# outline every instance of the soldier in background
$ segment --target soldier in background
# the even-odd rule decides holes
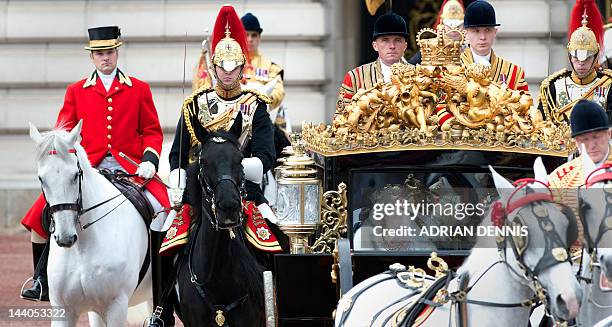
[[[584,99],[595,101],[605,109],[609,118],[612,119],[612,105],[610,88],[612,84],[612,71],[605,69],[597,70],[598,58],[601,51],[603,24],[599,10],[594,2],[585,2],[577,1],[572,11],[570,19],[569,37],[570,41],[567,45],[568,59],[572,70],[564,69],[552,74],[542,82],[540,89],[540,98],[538,107],[546,120],[551,120],[556,124],[563,122],[569,123],[569,118],[575,105],[579,100]]]
[[[280,66],[261,54],[259,50],[259,46],[261,39],[261,34],[263,30],[260,25],[259,19],[250,12],[240,18],[246,31],[249,59],[244,70],[242,83],[244,89],[252,89],[268,96],[271,102],[268,107],[268,112],[274,125],[274,141],[276,157],[280,158],[285,147],[291,145],[289,138],[289,133],[291,133],[291,127],[286,108],[282,103],[285,95],[284,86],[284,70]],[[264,179],[261,184],[266,198],[271,206],[274,206],[276,202],[276,184],[272,172],[268,171],[264,176]],[[278,166],[275,162],[274,167]]]
[[[445,0],[440,9],[436,22],[433,26],[434,29],[443,31],[458,30],[463,30],[464,18],[464,12],[465,12],[462,0]],[[421,63],[422,56],[420,50],[408,60],[408,63],[415,65]],[[461,35],[456,32],[449,32],[446,36],[455,40],[461,40]]]
[[[466,39],[469,47],[465,49],[461,56],[461,60],[464,65],[475,63],[491,66],[490,75],[491,80],[498,83],[505,83],[510,89],[528,92],[528,86],[525,80],[525,74],[523,69],[519,66],[507,60],[497,56],[492,49],[496,36],[499,24],[496,21],[495,11],[492,5],[483,0],[478,0],[471,3],[466,9],[464,20],[464,27],[466,30]]]

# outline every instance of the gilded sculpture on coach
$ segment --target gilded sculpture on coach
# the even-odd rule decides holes
[[[481,130],[502,140],[509,135],[521,135],[525,137],[531,137],[541,132],[535,139],[552,140],[558,131],[551,123],[543,121],[528,92],[511,89],[506,83],[501,83],[491,80],[491,66],[477,63],[463,64],[460,60],[462,42],[448,37],[448,31],[436,31],[424,28],[418,35],[418,42],[423,55],[422,63],[416,66],[396,64],[391,67],[392,75],[388,83],[378,83],[372,87],[358,90],[347,105],[337,110],[332,126],[333,135],[341,139],[365,139],[367,135],[397,133],[416,129],[421,136],[433,137],[457,130],[467,142],[472,135],[481,134],[476,130]],[[442,97],[444,97],[452,118],[446,121],[435,111]],[[434,34],[435,38],[424,38],[423,34]],[[462,35],[463,31],[456,31]]]
[[[563,122],[569,122],[569,118],[574,106],[578,101],[583,99],[595,101],[605,109],[608,115],[612,120],[612,102],[610,89],[612,85],[612,71],[608,69],[599,70],[597,66],[599,56],[601,52],[603,39],[603,23],[598,9],[593,2],[586,2],[583,7],[578,1],[571,14],[569,31],[570,37],[567,45],[568,59],[572,70],[564,69],[552,74],[542,82],[540,89],[540,99],[538,107],[546,119],[552,121],[557,124]]]

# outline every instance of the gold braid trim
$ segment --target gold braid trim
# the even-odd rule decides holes
[[[612,78],[612,70],[610,69],[605,69],[601,70],[601,72],[602,74],[611,78]]]
[[[191,145],[200,144],[195,134],[195,132],[191,123],[191,117],[198,115],[197,114],[193,100],[198,96],[204,93],[212,90],[210,87],[202,86],[196,90],[189,96],[184,100],[182,108],[183,119],[191,138]]]
[[[539,95],[542,106],[545,116],[546,122],[552,118],[551,112],[551,108],[548,106],[552,107],[552,110],[556,110],[557,108],[555,104],[555,100],[552,95],[550,91],[550,84],[560,77],[571,72],[566,69],[562,69],[552,74],[542,81],[540,88],[540,95]]]
[[[246,89],[242,91],[243,94],[248,93],[250,93],[256,95],[257,97],[258,98],[267,104],[270,104],[271,102],[270,98],[266,95],[257,91],[250,89]]]

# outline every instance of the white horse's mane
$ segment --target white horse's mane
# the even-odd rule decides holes
[[[69,136],[69,131],[61,127],[47,132],[41,133],[41,141],[37,144],[36,159],[39,163],[47,154],[48,156],[50,150],[56,150],[58,155],[68,154],[69,146],[67,140]],[[91,168],[88,158],[86,153],[78,141],[73,145],[82,168]]]

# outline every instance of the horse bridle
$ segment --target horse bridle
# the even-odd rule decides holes
[[[555,202],[551,191],[545,183],[529,178],[516,180],[513,184],[516,188],[507,201],[505,206],[498,206],[503,219],[504,226],[508,225],[508,216],[513,212],[522,209],[529,204],[536,203],[531,209],[534,216],[538,217],[538,226],[544,233],[546,246],[544,254],[533,269],[529,268],[524,262],[524,253],[528,245],[528,238],[519,246],[512,236],[497,240],[498,250],[503,259],[492,264],[480,275],[472,285],[465,285],[465,289],[460,290],[448,296],[455,303],[462,302],[485,306],[510,308],[515,307],[531,307],[537,304],[539,300],[548,311],[548,299],[544,288],[537,277],[540,272],[556,264],[567,261],[571,263],[571,259],[568,254],[559,234],[550,219],[548,211],[542,207],[542,203],[553,203],[562,206],[562,211],[569,221],[568,231],[575,226],[575,218],[571,209]],[[480,301],[467,299],[467,294],[493,266],[504,263],[517,277],[527,280],[532,283],[535,297],[516,303],[494,303],[486,301]],[[512,198],[522,189],[533,183],[540,183],[548,189],[549,193],[531,192],[527,189],[528,194],[512,202]],[[518,267],[522,270],[522,274],[516,271],[507,261],[506,244],[508,238],[515,256]],[[511,222],[524,225],[522,217],[518,216]]]
[[[585,236],[589,252],[592,256],[596,251],[598,245],[605,233],[612,230],[612,205],[612,187],[605,187],[603,188],[606,200],[606,209],[604,213],[605,218],[601,220],[595,239],[590,235],[589,230],[588,222],[586,218],[586,211],[591,209],[587,202],[581,201],[580,192],[581,188],[580,187],[578,196],[579,200],[579,215],[585,231]],[[597,183],[602,182],[608,182],[612,181],[612,172],[611,172],[605,171],[606,169],[612,168],[612,163],[606,163],[591,172],[585,180],[584,188],[587,189]],[[604,173],[594,176],[593,175],[596,171],[604,170]]]
[[[78,172],[77,174],[78,184],[78,194],[76,202],[72,203],[69,202],[65,203],[61,203],[53,205],[49,205],[48,213],[49,217],[49,234],[54,234],[55,224],[53,214],[59,211],[68,210],[76,212],[76,223],[84,230],[108,215],[124,202],[127,198],[99,218],[91,222],[84,225],[81,224],[80,217],[84,214],[97,208],[109,202],[122,195],[122,192],[112,197],[86,209],[83,209],[82,202],[82,189],[83,171],[75,148],[70,148],[67,153],[75,154]],[[39,180],[41,183],[41,189],[44,197],[46,198],[43,186],[43,182],[39,175]],[[57,155],[57,150],[53,149],[48,152],[48,155]]]
[[[225,175],[218,176],[213,186],[211,184],[205,173],[206,169],[205,159],[203,157],[203,152],[201,149],[199,156],[199,167],[198,180],[203,188],[202,199],[202,210],[205,211],[209,208],[213,211],[208,215],[210,223],[211,223],[215,230],[224,229],[231,229],[242,225],[245,218],[242,208],[240,211],[240,215],[239,222],[234,226],[221,226],[218,221],[217,214],[218,207],[216,203],[215,193],[219,186],[223,182],[230,182],[238,192],[240,195],[240,204],[242,205],[243,201],[246,197],[246,193],[244,173],[241,173],[240,181],[236,181],[234,177],[230,175]],[[212,137],[208,140],[219,144],[229,142],[229,140],[225,138],[216,136],[218,137]]]

